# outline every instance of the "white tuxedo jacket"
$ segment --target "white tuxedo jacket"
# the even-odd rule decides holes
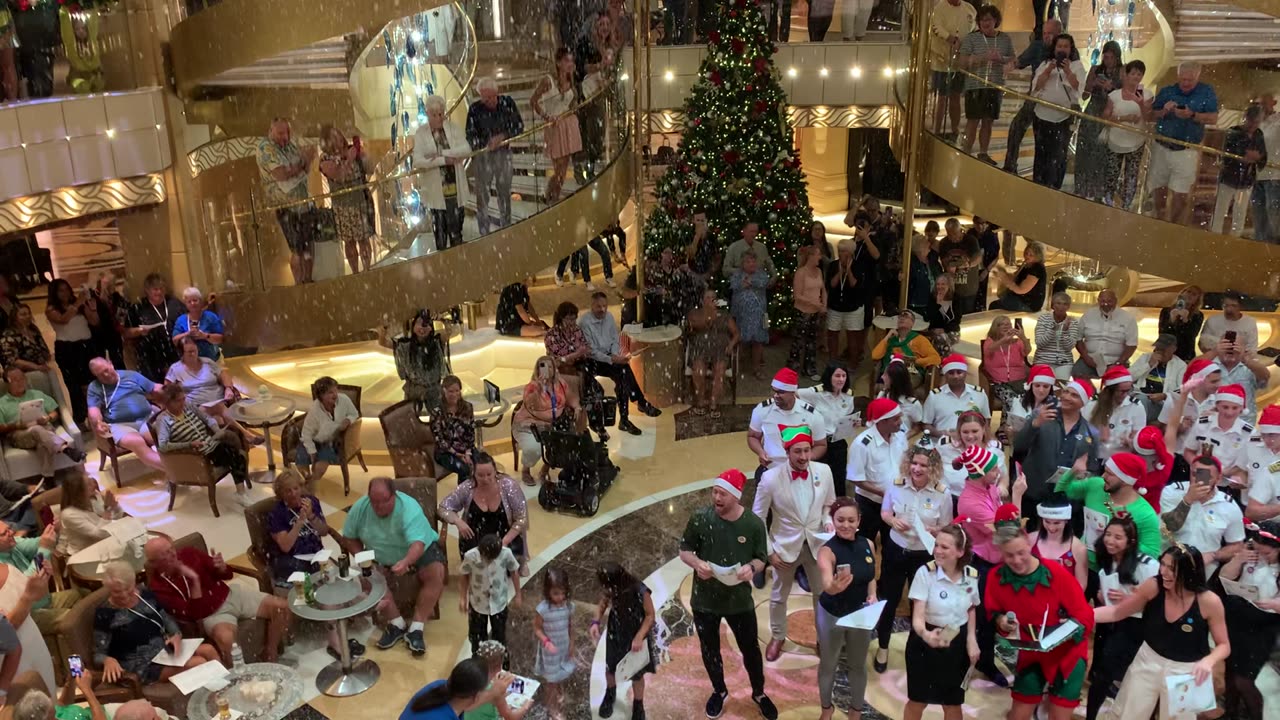
[[[830,508],[836,498],[831,472],[828,466],[820,462],[809,462],[807,480],[792,480],[790,465],[786,464],[770,469],[763,473],[753,502],[753,513],[763,520],[773,511],[773,518],[768,528],[769,551],[777,553],[784,562],[793,562],[798,558],[804,543],[808,543],[810,551],[815,558],[825,541],[817,536],[824,532],[830,520]],[[794,483],[809,482],[813,488],[813,501],[809,507],[799,507],[793,489]]]

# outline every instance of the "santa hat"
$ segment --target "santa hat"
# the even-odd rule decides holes
[[[799,379],[797,372],[793,369],[784,367],[777,372],[772,381],[771,385],[773,389],[783,392],[797,392]]]
[[[1105,467],[1127,484],[1131,486],[1135,485],[1146,473],[1146,461],[1138,455],[1131,453],[1116,453],[1106,460]]]
[[[1135,439],[1134,448],[1136,453],[1145,456],[1163,455],[1160,450],[1167,449],[1163,432],[1157,426],[1145,426],[1139,431]]]
[[[1134,441],[1134,451],[1143,456],[1155,456],[1155,472],[1146,472],[1135,486],[1138,492],[1150,503],[1158,514],[1160,510],[1160,497],[1168,477],[1167,468],[1171,467],[1174,459],[1166,445],[1163,431],[1155,426],[1148,426],[1139,431]]]
[[[906,359],[904,355],[901,351],[895,351],[889,361],[890,366],[895,363],[906,364]]]
[[[1069,499],[1063,494],[1055,493],[1037,505],[1037,514],[1041,520],[1057,520],[1070,521],[1072,516],[1072,506]]]
[[[1242,385],[1236,384],[1221,386],[1214,397],[1215,402],[1225,402],[1232,403],[1243,406],[1245,403],[1245,390]]]
[[[1252,539],[1257,542],[1276,548],[1280,547],[1280,522],[1273,520],[1265,520],[1252,527],[1248,528],[1251,532]]]
[[[1280,405],[1269,405],[1261,413],[1257,427],[1257,431],[1261,434],[1265,434],[1280,433]]]
[[[966,358],[962,355],[954,353],[945,357],[942,363],[941,370],[944,374],[954,371],[961,371],[968,372],[968,364]]]
[[[1011,503],[1007,503],[998,507],[995,513],[993,523],[996,528],[1004,526],[1015,526],[1021,528],[1022,524],[1022,520],[1018,506]]]
[[[1037,383],[1047,384],[1051,386],[1056,385],[1056,377],[1051,366],[1040,364],[1030,368],[1028,380],[1028,384]]]
[[[721,473],[714,481],[713,487],[717,487],[729,493],[736,499],[741,500],[742,495],[746,480],[744,473],[737,469],[730,469]]]
[[[897,402],[889,398],[877,398],[869,403],[867,411],[868,421],[873,424],[883,420],[892,418],[901,414],[901,407]]]
[[[1073,392],[1078,395],[1082,403],[1086,403],[1093,398],[1095,391],[1091,380],[1085,378],[1073,377],[1065,384],[1064,389]]]
[[[813,440],[811,429],[806,425],[789,426],[785,425],[779,425],[778,428],[784,448],[789,450],[791,446],[801,442],[812,444]]]
[[[1120,365],[1113,365],[1105,371],[1102,377],[1102,383],[1103,387],[1110,387],[1125,383],[1133,383],[1133,377],[1126,368]]]
[[[998,456],[985,447],[974,445],[965,449],[959,459],[961,466],[966,469],[969,477],[975,479],[983,477],[998,466]]]
[[[1214,361],[1201,358],[1192,361],[1188,364],[1184,376],[1184,382],[1193,378],[1203,380],[1209,375],[1216,372],[1221,372],[1222,368]]]

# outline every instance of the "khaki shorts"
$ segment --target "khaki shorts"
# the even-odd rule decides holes
[[[235,583],[228,583],[229,593],[223,604],[213,613],[202,620],[201,625],[206,633],[213,633],[215,626],[222,624],[230,624],[236,626],[240,620],[257,618],[262,602],[269,596],[257,590]]]

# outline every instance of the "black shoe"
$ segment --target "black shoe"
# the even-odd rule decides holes
[[[873,667],[876,672],[881,674],[886,671],[888,666],[888,662],[887,658],[882,662],[879,660],[873,658]],[[887,655],[887,648],[886,653]],[[878,656],[878,650],[877,653]]]
[[[422,630],[414,630],[406,633],[406,643],[414,657],[420,657],[426,654],[426,648]]]
[[[631,716],[631,720],[645,720],[645,711],[643,701],[639,700],[633,700],[633,707]]]
[[[647,402],[639,405],[639,409],[648,417],[657,417],[661,415],[662,411]]]
[[[718,718],[723,714],[725,701],[728,696],[728,691],[721,693],[713,692],[707,701],[705,707],[705,711],[706,717],[712,720]]]
[[[767,695],[763,693],[759,695],[753,695],[752,700],[756,704],[765,720],[777,720],[778,716],[778,711],[776,707]]]
[[[86,453],[73,445],[67,445],[62,451],[62,453],[76,463],[82,463],[86,457]]]
[[[641,430],[627,419],[628,420],[622,420],[618,423],[617,428],[620,431],[637,436],[642,434]]]
[[[598,713],[601,718],[610,718],[613,714],[616,697],[616,686],[607,688],[598,710]]]
[[[353,659],[364,655],[366,650],[365,646],[353,639],[349,639],[348,643],[350,659]],[[341,660],[339,652],[329,645],[326,648],[327,653],[336,660],[340,662]]]

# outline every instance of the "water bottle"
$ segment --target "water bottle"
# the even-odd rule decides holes
[[[233,643],[231,650],[232,669],[244,666],[244,658],[242,650],[238,643]]]

